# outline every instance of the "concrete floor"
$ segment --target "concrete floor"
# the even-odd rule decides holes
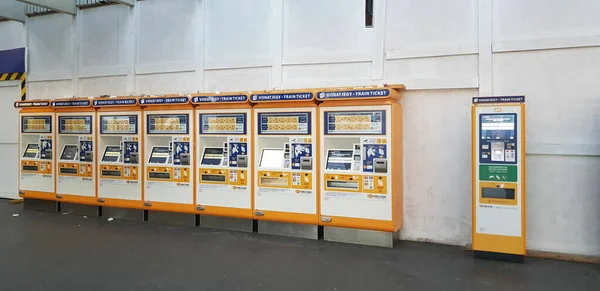
[[[22,204],[11,205],[0,199],[0,290],[179,290],[341,290],[545,290],[600,290],[600,266],[529,258],[525,264],[508,263],[473,259],[472,254],[455,247],[416,243],[403,242],[393,249],[388,249],[252,234],[248,234],[117,220],[110,222],[103,218],[85,218],[81,216],[22,210]]]

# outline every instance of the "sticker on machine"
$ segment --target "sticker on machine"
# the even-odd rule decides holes
[[[491,205],[478,203],[476,211],[476,233],[483,234],[520,237],[521,235],[521,209],[517,206],[495,205]]]
[[[355,200],[374,201],[386,201],[389,195],[382,194],[360,193],[345,192],[337,191],[323,191],[323,199],[327,201],[333,199],[351,199]]]
[[[300,196],[309,196],[313,195],[313,191],[311,190],[292,189],[286,188],[273,188],[257,187],[256,195],[258,196],[267,195],[279,195]]]

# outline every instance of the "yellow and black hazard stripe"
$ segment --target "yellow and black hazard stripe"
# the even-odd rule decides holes
[[[15,73],[8,73],[0,74],[0,81],[6,81],[17,80],[21,81],[21,100],[26,100],[26,89],[27,91],[26,73],[22,72],[17,72]]]

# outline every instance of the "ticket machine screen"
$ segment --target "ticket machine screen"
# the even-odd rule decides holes
[[[328,150],[326,168],[328,170],[334,170],[347,171],[351,170],[353,161],[353,150],[335,150],[331,149],[333,150]]]
[[[261,168],[279,168],[283,167],[284,163],[285,151],[282,147],[281,149],[263,149],[262,152],[260,161],[259,166]]]
[[[515,120],[516,116],[513,114],[491,114],[487,115],[481,115],[481,138],[489,140],[496,140],[515,139]]]
[[[224,151],[222,147],[206,147],[204,150],[203,156],[201,162],[202,165],[221,165],[224,157]]]
[[[23,155],[24,158],[36,158],[38,154],[39,150],[39,145],[37,144],[28,144],[25,152]]]
[[[149,163],[162,164],[164,164],[168,162],[170,154],[170,148],[168,147],[153,147],[149,161]]]
[[[121,147],[119,146],[106,146],[106,147],[102,160],[104,162],[118,162],[121,156]]]
[[[77,155],[78,149],[77,145],[65,145],[62,152],[60,159],[63,160],[75,160]]]

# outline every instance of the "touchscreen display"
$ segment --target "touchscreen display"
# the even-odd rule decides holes
[[[104,153],[102,160],[104,162],[118,162],[121,155],[121,147],[119,146],[107,146]]]
[[[75,160],[76,155],[78,150],[77,145],[65,145],[65,148],[64,146],[63,151],[60,158],[62,160]]]
[[[28,158],[36,158],[38,154],[39,150],[39,145],[37,144],[28,144],[25,152],[23,156],[23,157]]]
[[[353,158],[353,150],[329,150],[328,152],[326,168],[328,170],[343,170],[347,171],[351,169]]]
[[[204,153],[201,162],[202,165],[219,165],[222,163],[223,157],[223,152],[224,154],[223,148],[211,147],[209,147],[204,149]]]
[[[169,147],[153,147],[149,162],[150,163],[167,163],[170,153]]]
[[[259,165],[259,167],[264,168],[281,168],[283,164],[284,156],[284,149],[264,149],[262,150],[261,159]]]

